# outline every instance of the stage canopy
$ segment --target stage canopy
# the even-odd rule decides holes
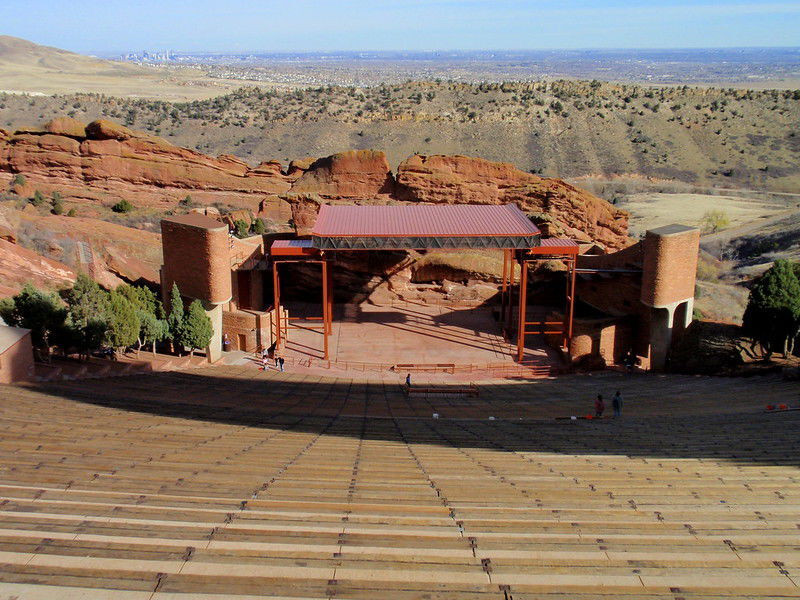
[[[469,248],[504,249],[528,249],[540,246],[540,231],[515,204],[500,205],[372,205],[366,206],[322,205],[312,232],[312,246],[320,250],[421,249]]]

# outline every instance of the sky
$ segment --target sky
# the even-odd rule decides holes
[[[1,33],[82,53],[106,53],[139,50],[313,52],[344,50],[457,50],[611,48],[693,48],[759,46],[800,46],[800,1],[717,0],[347,0],[103,0],[0,0]]]

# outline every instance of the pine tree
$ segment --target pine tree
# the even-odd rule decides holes
[[[202,305],[199,300],[194,300],[190,305],[184,322],[182,343],[190,349],[192,356],[195,348],[207,348],[210,344],[211,339],[213,335],[213,326]]]
[[[184,311],[183,303],[177,283],[173,283],[170,296],[170,311],[167,320],[169,335],[175,344],[181,344],[183,333]]]
[[[96,282],[84,273],[79,273],[75,283],[72,288],[62,291],[61,295],[68,307],[67,325],[72,345],[77,346],[80,353],[88,356],[91,351],[100,348],[104,340],[107,327],[108,295]]]
[[[115,291],[111,291],[108,299],[107,328],[105,336],[106,343],[113,348],[132,346],[137,341],[140,329],[140,319],[136,308],[125,296]]]
[[[154,313],[144,310],[139,310],[140,328],[138,342],[139,351],[143,345],[149,342],[152,343],[153,354],[156,354],[156,343],[169,335],[169,329],[165,321],[157,318]]]
[[[70,319],[75,326],[82,327],[86,326],[90,318],[102,317],[106,313],[107,293],[100,288],[99,284],[81,271],[77,277],[76,281],[72,288],[66,290],[61,293],[62,297],[67,304]]]
[[[0,304],[0,315],[7,325],[31,329],[33,345],[39,348],[47,349],[57,341],[58,335],[63,331],[67,313],[59,299],[55,294],[42,291],[27,283],[20,293]]]
[[[800,281],[796,273],[796,267],[786,260],[776,260],[772,268],[765,272],[753,285],[743,319],[743,329],[756,343],[760,344],[767,358],[778,349],[785,355],[792,353],[795,341],[800,331]]]

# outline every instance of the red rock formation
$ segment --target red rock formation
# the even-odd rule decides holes
[[[394,181],[385,154],[379,151],[367,150],[351,150],[314,161],[292,185],[291,192],[298,194],[314,194],[324,199],[373,199],[379,196],[391,194],[394,190]]]
[[[14,133],[0,132],[0,172],[22,173],[31,181],[63,185],[66,191],[87,188],[106,190],[120,196],[135,199],[137,205],[151,201],[175,200],[188,191],[232,192],[252,197],[250,205],[255,208],[264,196],[288,191],[291,179],[282,174],[278,162],[266,162],[252,169],[238,157],[225,155],[215,158],[188,149],[175,146],[160,138],[131,130],[123,126],[101,119],[84,126],[73,119],[59,118],[48,123],[43,130],[27,130]]]
[[[500,204],[514,202],[523,210],[555,225],[553,235],[564,234],[579,240],[596,241],[612,249],[623,248],[631,243],[627,235],[627,213],[615,208],[606,201],[561,180],[545,178],[524,172],[507,163],[497,163],[478,158],[459,156],[429,156],[415,155],[402,162],[397,171],[398,195],[407,199],[435,203]]]
[[[253,168],[237,157],[226,155],[215,158],[173,145],[164,140],[102,119],[85,125],[73,119],[61,118],[49,122],[43,129],[31,129],[10,134],[0,130],[0,178],[10,179],[14,173],[23,173],[29,181],[24,188],[58,189],[62,194],[94,202],[127,196],[136,206],[172,203],[190,193],[197,204],[208,204],[220,200],[276,219],[286,217],[284,201],[291,203],[293,219],[302,233],[312,227],[320,202],[361,202],[416,201],[436,203],[516,203],[556,235],[566,235],[581,241],[596,241],[613,250],[630,244],[627,234],[627,214],[592,194],[557,179],[542,178],[516,169],[514,165],[461,156],[412,156],[401,164],[395,180],[383,152],[368,150],[349,151],[316,160],[302,159],[291,162],[288,175],[283,173],[279,161],[266,161]]]
[[[0,297],[12,296],[20,291],[25,283],[31,283],[37,286],[52,289],[69,285],[76,280],[76,273],[65,264],[41,256],[35,252],[4,239],[0,239]]]

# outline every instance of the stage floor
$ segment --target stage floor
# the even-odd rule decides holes
[[[334,312],[333,332],[329,339],[329,360],[336,362],[350,362],[392,364],[412,363],[416,364],[449,363],[461,365],[513,364],[517,348],[503,340],[499,323],[494,320],[490,307],[468,308],[456,308],[423,304],[403,303],[389,306],[357,305],[337,306]],[[290,330],[286,348],[287,356],[323,358],[323,337],[321,331],[306,329],[308,325],[320,327],[321,321],[292,321],[294,328]],[[548,359],[558,361],[556,353],[544,346],[536,347],[537,340],[529,338],[530,348],[526,349],[526,359]],[[303,314],[302,306],[294,314]],[[294,313],[290,305],[290,316]]]

